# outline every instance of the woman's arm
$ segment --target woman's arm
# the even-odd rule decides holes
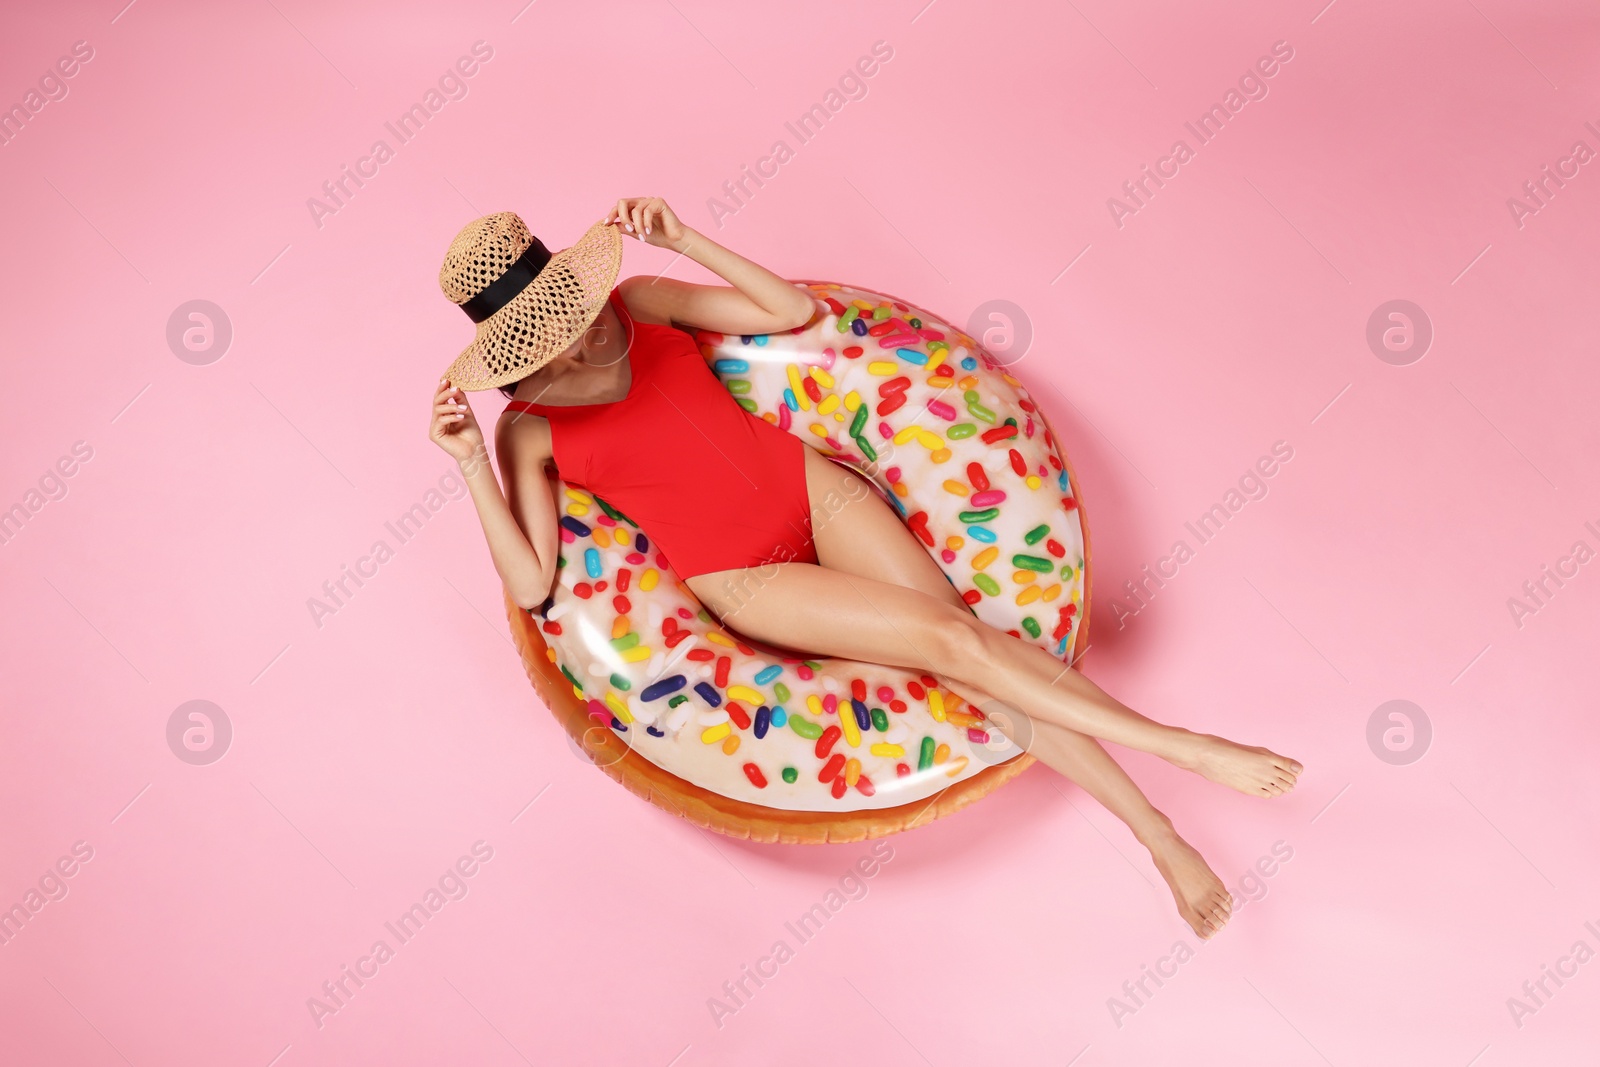
[[[532,611],[545,601],[554,582],[559,551],[559,528],[553,489],[544,474],[544,466],[551,453],[548,426],[541,418],[503,419],[497,432],[496,446],[508,492],[504,496],[489,461],[483,436],[462,391],[443,381],[436,397],[429,437],[456,460],[471,494],[495,565],[506,591],[519,606]]]
[[[621,200],[604,221],[616,224],[648,243],[683,254],[729,282],[731,287],[701,285],[665,278],[628,280],[624,287],[629,307],[648,321],[669,322],[730,334],[768,334],[796,328],[809,321],[816,307],[808,293],[766,269],[742,257],[682,223],[661,198],[630,198]]]

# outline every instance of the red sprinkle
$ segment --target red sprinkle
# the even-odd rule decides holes
[[[864,681],[860,678],[852,679],[851,686],[851,691],[854,699],[862,701],[866,701],[866,686]]]
[[[692,636],[691,632],[687,630],[679,630],[665,637],[664,642],[668,648],[674,648],[678,644]]]
[[[875,795],[875,788],[869,778],[865,775],[859,775],[857,781],[856,788],[864,795],[869,797]]]
[[[837,316],[843,316],[846,312],[845,306],[835,299],[831,297],[825,297],[824,300],[832,312]]]
[[[726,709],[730,717],[741,730],[751,729],[752,721],[747,711],[737,701],[731,701],[727,704]]]
[[[686,654],[686,658],[693,661],[704,662],[712,660],[715,654],[711,650],[703,648],[696,648]]]
[[[545,632],[559,637],[563,632],[562,628],[559,622],[555,621],[548,621],[542,624],[542,628]]]
[[[807,396],[815,403],[820,403],[822,398],[820,387],[814,378],[808,376],[802,380],[802,387]]]
[[[825,782],[836,779],[842,783],[844,781],[840,776],[846,761],[844,753],[834,753],[828,760],[819,773],[819,781]]]
[[[765,788],[768,783],[763,773],[757,765],[753,763],[745,763],[743,766],[743,771],[752,784],[758,788]]]
[[[938,680],[932,676],[927,674],[920,675],[921,682],[930,689],[937,688],[939,684]]]
[[[1006,424],[986,430],[981,436],[984,443],[992,443],[1014,437],[1017,433],[1017,426],[1010,424]]]
[[[1063,508],[1069,511],[1074,509],[1078,506],[1074,497],[1063,497],[1061,500]]]
[[[889,702],[890,710],[895,713],[902,714],[907,711],[907,703],[898,699],[894,699]]]
[[[935,546],[935,541],[928,529],[928,516],[926,512],[920,511],[913,514],[907,521],[907,525],[927,546],[931,547]]]
[[[975,605],[982,600],[982,593],[976,589],[970,589],[962,594],[962,599],[970,606]]]
[[[842,730],[836,725],[829,725],[818,739],[815,746],[815,754],[820,759],[826,759],[830,754],[833,746],[842,736]]]
[[[869,336],[876,337],[880,337],[892,332],[896,327],[896,322],[893,318],[878,323],[868,329]]]
[[[906,391],[912,383],[908,377],[901,376],[882,383],[878,388],[879,395],[885,397]]]
[[[586,582],[579,582],[574,587],[574,593],[582,599],[588,599],[592,596],[593,588]]]
[[[831,794],[834,799],[838,799],[842,798],[848,788],[842,775],[833,779],[831,787]]]
[[[906,397],[903,393],[899,393],[882,400],[875,409],[876,413],[880,416],[887,416],[906,404]]]
[[[631,605],[628,598],[622,595],[617,595],[613,597],[613,607],[615,612],[619,615],[626,615],[631,609]]]
[[[986,472],[981,464],[977,462],[970,462],[967,468],[968,480],[976,491],[985,491],[991,487]]]
[[[1057,558],[1064,558],[1065,554],[1065,547],[1053,538],[1049,538],[1046,542],[1047,551],[1053,556]]]
[[[631,573],[628,568],[619,568],[616,578],[616,588],[619,593],[627,591],[630,583]]]
[[[1009,450],[1009,456],[1012,468],[1020,477],[1026,477],[1028,473],[1027,465],[1020,453],[1014,448]]]
[[[903,762],[896,765],[896,773],[897,777],[904,777],[909,776],[911,772],[909,766]]]
[[[925,699],[926,691],[922,685],[916,681],[910,681],[906,685],[909,695],[916,700],[921,700]]]
[[[714,678],[714,684],[720,688],[725,688],[728,683],[728,677],[731,664],[731,657],[722,656],[717,659]]]
[[[859,346],[850,346],[843,349],[843,355],[850,359],[859,358],[863,353],[863,349]]]

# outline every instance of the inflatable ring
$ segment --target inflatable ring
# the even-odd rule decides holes
[[[807,658],[751,641],[719,625],[635,524],[600,499],[556,479],[565,559],[550,599],[531,613],[506,598],[513,636],[535,688],[584,755],[633,792],[708,829],[763,842],[816,843],[862,840],[902,831],[956,811],[1022,772],[1033,760],[976,707],[929,675],[843,659]],[[1089,599],[1089,548],[1074,476],[1042,413],[1019,381],[967,334],[898,299],[834,283],[798,282],[811,290],[819,310],[805,326],[784,334],[740,337],[698,332],[702,352],[739,404],[870,480],[935,559],[978,617],[1071,663],[1083,651]]]

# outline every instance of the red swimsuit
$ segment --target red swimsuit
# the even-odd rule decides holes
[[[555,463],[564,481],[590,491],[635,522],[652,538],[681,578],[774,562],[817,562],[811,526],[803,441],[740,407],[706,363],[692,337],[671,326],[633,321],[616,288],[609,299],[627,329],[631,383],[624,399],[604,404],[550,405],[513,400],[506,409],[540,415],[550,422]]]

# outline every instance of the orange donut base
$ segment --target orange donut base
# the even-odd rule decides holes
[[[569,737],[606,773],[636,795],[695,824],[732,837],[764,843],[801,844],[847,843],[888,836],[921,826],[958,811],[1015,778],[1035,761],[1027,752],[956,783],[932,797],[889,808],[834,812],[772,808],[732,799],[693,784],[658,767],[626,744],[614,731],[590,718],[585,703],[549,656],[536,618],[518,607],[507,594],[506,601],[511,632],[531,683]],[[1082,619],[1076,631],[1069,662],[1075,663],[1087,648],[1091,579],[1089,527],[1082,509],[1079,480],[1051,430],[1077,500],[1084,541],[1084,587]],[[1042,411],[1035,413],[1048,430]]]

